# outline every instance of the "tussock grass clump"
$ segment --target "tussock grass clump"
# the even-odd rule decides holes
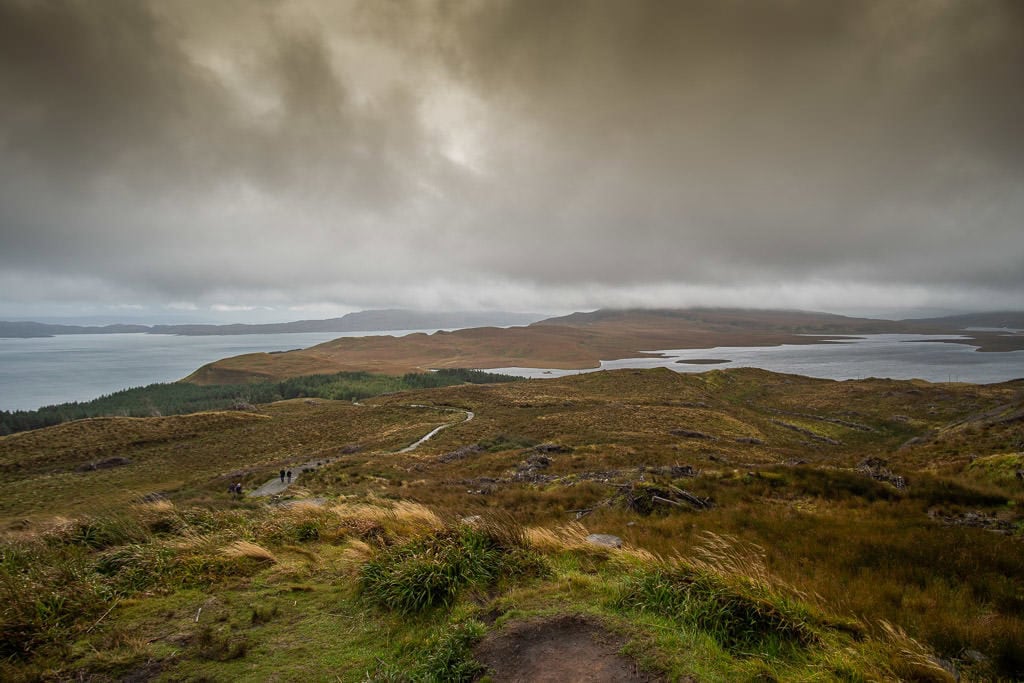
[[[593,547],[586,539],[590,532],[582,524],[575,522],[570,524],[558,526],[554,528],[542,527],[531,527],[526,530],[526,535],[531,546],[543,552],[557,552],[589,549]]]
[[[85,517],[77,520],[67,521],[54,527],[46,536],[51,543],[62,543],[79,545],[94,550],[101,550],[131,543],[144,543],[151,540],[152,534],[138,518],[124,514],[108,514]]]
[[[375,670],[367,672],[364,680],[386,683],[430,682],[435,683],[467,683],[476,679],[486,669],[473,656],[472,647],[486,634],[486,628],[478,621],[470,620],[441,628],[428,638],[408,656],[406,662],[415,662],[412,666],[378,660],[378,664]]]
[[[708,534],[707,540],[694,559],[674,558],[667,562],[646,563],[627,575],[615,603],[621,609],[649,612],[707,631],[725,650],[737,653],[774,652],[819,643],[819,637],[812,626],[813,616],[800,599],[806,597],[770,577],[755,548],[740,546],[730,539]]]
[[[482,623],[472,620],[457,625],[453,628],[447,629],[428,640],[423,647],[424,654],[420,670],[415,672],[414,680],[445,681],[458,682],[475,680],[478,675],[484,671],[484,667],[472,657],[472,647],[487,633]]]
[[[383,550],[377,557],[364,564],[360,571],[360,588],[364,598],[377,605],[403,613],[414,613],[440,606],[451,606],[461,589],[471,585],[491,585],[502,578],[546,574],[548,570],[544,560],[526,548],[521,532],[499,528],[494,522],[475,526],[465,525],[445,528],[426,537]]]
[[[0,658],[25,659],[41,646],[63,642],[76,631],[81,622],[94,617],[104,611],[110,593],[97,575],[90,571],[89,553],[81,547],[67,545],[55,547],[36,540],[25,543],[6,542],[0,550]]]
[[[273,513],[261,520],[254,530],[256,537],[266,541],[286,543],[315,541],[344,535],[340,522],[335,514],[319,505],[313,505],[299,501],[293,505],[276,509]]]
[[[109,549],[100,553],[95,557],[93,568],[100,576],[109,577],[110,587],[120,593],[128,593],[144,590],[166,579],[175,570],[177,553],[173,547],[148,544],[130,544]]]
[[[889,663],[892,673],[900,680],[917,681],[931,683],[952,683],[960,678],[953,675],[939,664],[935,657],[931,656],[923,645],[911,637],[902,628],[881,619],[878,623],[881,633],[881,640],[888,644]]]
[[[386,543],[393,539],[414,537],[428,535],[445,527],[444,521],[432,509],[417,503],[402,500],[387,504],[371,498],[369,503],[336,506],[331,510],[339,519],[342,525],[364,539],[374,538]]]
[[[261,546],[250,541],[240,540],[235,542],[223,550],[224,555],[230,558],[247,558],[262,563],[273,564],[277,562],[277,559],[272,552]]]
[[[707,632],[726,649],[733,652],[776,651],[787,645],[807,645],[817,641],[812,629],[800,618],[765,596],[759,596],[724,581],[718,576],[678,564],[657,569],[637,572],[627,580],[617,606],[635,610],[654,612],[697,627]]]

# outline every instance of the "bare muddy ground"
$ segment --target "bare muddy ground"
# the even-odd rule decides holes
[[[636,662],[617,653],[624,643],[624,639],[609,632],[596,623],[584,617],[575,615],[564,615],[543,620],[511,623],[485,638],[476,649],[475,658],[488,667],[490,678],[497,683],[608,683],[629,682],[646,683],[664,680],[660,676],[641,670]]]

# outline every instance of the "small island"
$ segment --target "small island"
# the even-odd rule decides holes
[[[680,359],[674,362],[680,364],[703,365],[711,365],[728,363],[733,361],[726,359],[703,358],[699,358],[695,359]]]

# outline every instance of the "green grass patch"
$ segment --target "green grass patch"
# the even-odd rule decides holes
[[[361,595],[373,604],[402,613],[418,613],[434,607],[450,607],[462,589],[471,586],[491,586],[501,579],[544,574],[548,569],[540,557],[526,548],[524,543],[508,534],[497,533],[492,525],[479,528],[465,525],[446,529],[422,539],[387,549],[362,567],[360,574]]]
[[[615,604],[621,609],[648,612],[671,619],[677,623],[706,632],[725,649],[734,653],[769,653],[774,656],[794,652],[797,648],[817,643],[818,638],[807,622],[807,613],[777,599],[773,602],[748,586],[746,590],[709,572],[677,564],[641,570],[628,577]]]

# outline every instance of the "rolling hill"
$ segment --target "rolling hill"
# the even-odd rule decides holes
[[[926,321],[893,321],[848,317],[824,313],[731,309],[635,310],[602,310],[547,319],[524,327],[504,328],[476,328],[401,337],[380,336],[338,339],[306,349],[276,354],[249,354],[220,360],[200,368],[184,380],[199,384],[224,384],[355,370],[397,374],[441,368],[480,368],[521,367],[578,369],[598,367],[601,360],[641,357],[647,350],[672,348],[708,348],[716,346],[760,346],[817,343],[834,336],[879,333],[965,334],[969,339],[949,341],[975,344],[982,350],[1002,351],[1024,348],[1024,336],[982,332],[965,333],[957,322],[943,323],[941,319]]]
[[[657,369],[608,371],[561,378],[401,392],[363,401],[293,399],[231,411],[170,417],[89,419],[0,438],[0,678],[7,680],[474,680],[487,667],[529,679],[516,647],[550,671],[570,654],[576,668],[610,658],[635,681],[836,680],[990,681],[1024,677],[1024,606],[1021,602],[1024,444],[1024,382],[972,385],[872,379],[840,382],[740,368],[687,375]],[[274,499],[227,494],[226,484],[240,481],[247,492],[276,477],[281,468],[294,468],[302,478]],[[537,640],[555,648],[554,655],[535,649]],[[409,451],[427,433],[437,436]]]

